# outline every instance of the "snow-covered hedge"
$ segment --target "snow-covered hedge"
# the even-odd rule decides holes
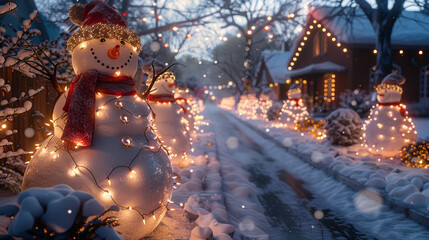
[[[331,113],[326,119],[326,123],[325,127],[327,131],[327,138],[332,144],[342,145],[346,146],[355,144],[360,142],[362,134],[362,124],[361,120],[359,116],[356,112],[351,109],[344,108],[340,108]]]

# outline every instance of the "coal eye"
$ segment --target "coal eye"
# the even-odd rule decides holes
[[[125,45],[125,42],[123,41],[119,42],[123,45]]]
[[[101,40],[100,38],[100,42],[104,43],[106,41],[103,37]]]

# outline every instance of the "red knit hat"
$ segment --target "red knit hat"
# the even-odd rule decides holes
[[[141,49],[141,44],[139,36],[133,31],[128,28],[122,16],[109,5],[99,0],[93,0],[85,6],[82,4],[74,4],[69,10],[69,15],[72,22],[82,27],[74,33],[67,42],[68,49],[71,53],[76,46],[85,41],[102,38],[115,39],[124,41],[130,44],[136,48],[136,52],[139,53]]]

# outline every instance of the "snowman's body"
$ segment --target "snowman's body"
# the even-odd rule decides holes
[[[391,157],[399,155],[401,147],[415,142],[417,138],[417,133],[411,118],[408,117],[405,109],[405,105],[398,103],[401,99],[401,95],[400,93],[388,90],[379,90],[378,93],[377,99],[379,103],[372,109],[369,117],[364,126],[364,144],[368,151],[374,154],[386,157]]]
[[[122,210],[117,213],[120,225],[116,228],[128,239],[139,239],[153,231],[159,223],[167,210],[168,202],[172,194],[173,181],[172,167],[167,155],[159,143],[155,134],[151,129],[151,115],[148,105],[137,96],[120,96],[105,94],[96,94],[95,100],[96,114],[92,146],[68,149],[61,139],[67,119],[67,113],[62,110],[68,93],[66,91],[59,99],[55,105],[53,115],[55,131],[40,147],[34,155],[25,173],[22,186],[24,190],[33,187],[50,187],[59,184],[67,184],[73,188],[91,193],[96,198],[108,206],[114,204],[119,205]],[[111,39],[97,39],[84,42],[73,51],[73,66],[77,75],[89,71],[96,71],[102,74],[111,76],[118,75],[133,76],[137,68],[137,55],[130,44]],[[117,48],[118,58],[111,59],[106,51]]]
[[[280,113],[280,122],[286,127],[291,129],[295,129],[297,123],[299,123],[307,119],[309,115],[306,107],[301,97],[301,92],[300,90],[298,91],[289,91],[288,93],[288,97],[289,99],[284,102],[282,109]]]
[[[187,154],[190,149],[190,135],[187,129],[190,129],[189,124],[184,115],[184,112],[180,105],[174,100],[174,87],[175,85],[174,78],[167,78],[169,77],[158,80],[154,84],[148,102],[154,114],[154,125],[156,128],[157,133],[163,143],[168,150],[172,161],[175,164],[179,164],[187,160]]]

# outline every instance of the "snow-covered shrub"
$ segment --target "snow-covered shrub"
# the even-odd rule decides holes
[[[418,141],[418,142],[414,144],[410,144],[402,148],[400,153],[401,161],[408,166],[416,168],[427,168],[429,165],[429,140],[425,139],[427,140]]]
[[[103,216],[112,211],[120,211],[119,206],[113,205],[107,209],[97,200],[91,194],[80,191],[75,191],[67,185],[58,185],[51,188],[31,188],[18,195],[18,205],[12,204],[4,205],[0,207],[0,215],[11,217],[12,221],[8,225],[8,235],[0,235],[0,239],[12,239],[12,237],[17,237],[27,239],[106,239],[118,240],[125,239],[112,228],[118,225],[116,217],[107,216],[103,218]]]
[[[356,89],[352,92],[349,88],[341,93],[339,97],[340,101],[339,105],[343,108],[349,108],[355,111],[362,118],[367,117],[372,106],[371,99],[371,95],[369,94],[364,90]]]
[[[279,119],[281,110],[284,103],[276,101],[278,102],[273,102],[272,106],[267,110],[267,117],[269,121],[274,121]]]
[[[360,118],[358,114],[354,111],[350,109],[346,108],[339,108],[330,114],[326,119],[326,124],[327,136],[328,140],[335,144],[347,146],[360,142],[362,134],[362,123]]]

